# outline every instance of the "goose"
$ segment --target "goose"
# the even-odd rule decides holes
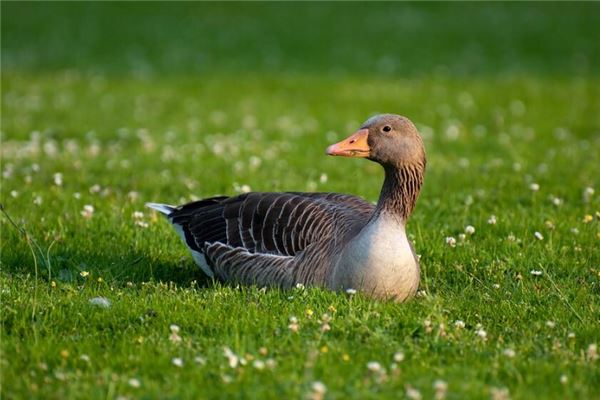
[[[225,196],[212,197],[177,206],[147,202],[149,207],[165,215],[188,247],[196,263],[208,276],[228,283],[269,287],[291,288],[297,285],[316,286],[333,290],[360,291],[369,297],[401,302],[413,297],[418,288],[420,273],[419,261],[406,232],[406,224],[415,206],[423,181],[426,164],[425,150],[422,139],[413,123],[407,117],[391,114],[381,114],[370,118],[351,136],[327,148],[326,155],[369,159],[382,165],[385,175],[377,205],[352,195],[332,193],[270,192],[251,192],[229,197]]]

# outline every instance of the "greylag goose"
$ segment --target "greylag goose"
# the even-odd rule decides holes
[[[326,155],[366,158],[381,164],[386,174],[377,205],[351,195],[331,193],[307,193],[291,192],[275,193],[253,192],[230,197],[222,196],[203,199],[176,207],[149,202],[148,206],[166,215],[190,250],[195,261],[207,275],[225,282],[289,288],[299,284],[324,287],[334,290],[355,289],[375,298],[403,301],[413,296],[418,288],[420,271],[419,263],[405,229],[405,225],[413,210],[422,185],[426,162],[423,141],[410,119],[398,115],[386,114],[371,117],[350,137],[327,148]]]

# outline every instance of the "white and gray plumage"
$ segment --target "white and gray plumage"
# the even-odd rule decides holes
[[[354,135],[326,149],[329,155],[366,158],[382,165],[386,174],[377,206],[352,195],[329,193],[266,193],[254,192],[231,197],[222,196],[204,199],[176,207],[153,203],[146,204],[167,216],[191,251],[195,261],[207,275],[226,282],[290,288],[299,283],[308,286],[320,286],[335,290],[353,288],[373,297],[402,301],[414,295],[419,284],[419,263],[406,234],[405,225],[413,209],[422,185],[426,162],[423,142],[414,125],[405,117],[389,114],[371,117]]]

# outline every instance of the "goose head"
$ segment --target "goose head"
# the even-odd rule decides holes
[[[425,161],[425,154],[423,142],[415,126],[409,119],[399,115],[391,114],[381,114],[369,118],[354,134],[343,140],[328,147],[326,151],[327,155],[350,157],[365,158],[377,162],[386,168],[400,169],[407,166],[416,165],[424,167]]]

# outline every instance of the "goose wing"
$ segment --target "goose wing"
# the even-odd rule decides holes
[[[167,209],[168,217],[182,235],[197,262],[209,276],[215,276],[224,281],[273,286],[290,287],[297,283],[314,284],[322,283],[326,275],[327,260],[351,237],[367,223],[374,209],[372,204],[353,196],[328,193],[250,193],[232,197],[214,197]]]
[[[266,193],[254,192],[232,197],[214,197],[186,204],[177,208],[168,216],[174,224],[182,227],[188,247],[206,255],[207,245],[219,243],[229,248],[242,248],[245,254],[265,254],[274,256],[293,257],[315,242],[336,239],[336,231],[349,232],[365,225],[374,209],[372,204],[354,196],[331,193]],[[223,251],[222,245],[216,247]]]

